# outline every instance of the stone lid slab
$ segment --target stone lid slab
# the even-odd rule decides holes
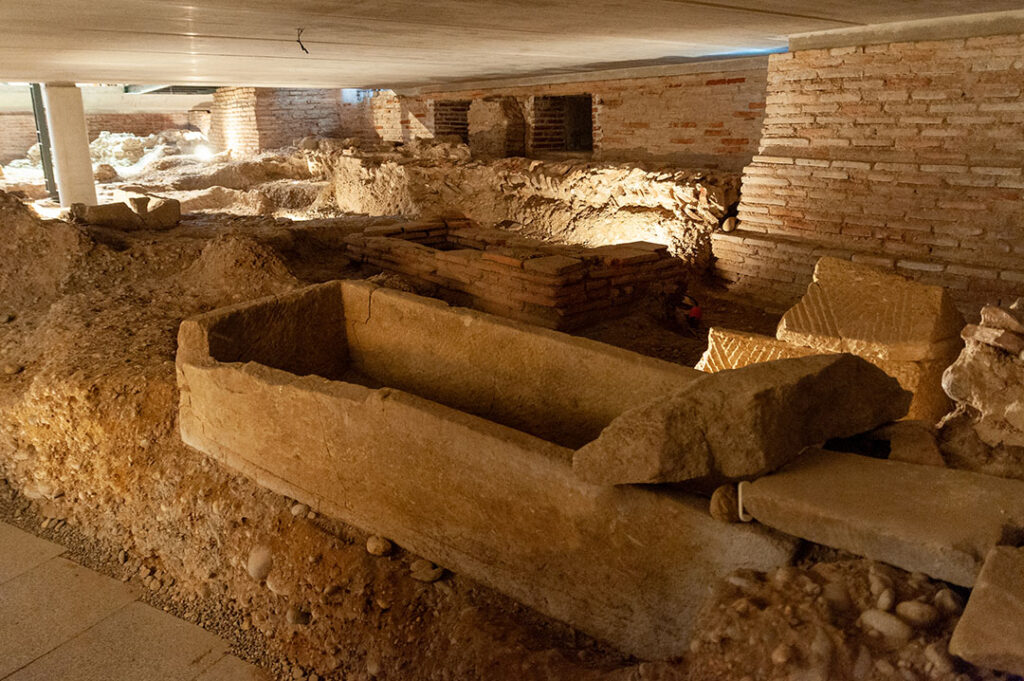
[[[946,357],[960,345],[959,334],[965,322],[945,289],[912,281],[894,273],[832,257],[822,257],[816,265],[813,280],[803,298],[783,316],[776,333],[778,339],[826,352],[847,352],[881,359],[914,361]]]

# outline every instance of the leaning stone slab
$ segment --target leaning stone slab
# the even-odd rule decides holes
[[[1024,676],[1024,548],[998,546],[991,550],[978,577],[964,612],[955,629],[949,645],[950,652],[980,667],[993,669]]]
[[[703,376],[672,396],[661,396],[614,419],[597,439],[576,451],[572,467],[580,479],[597,484],[679,482],[697,479],[738,479],[756,477],[772,471],[796,457],[806,447],[836,437],[849,437],[905,416],[911,396],[900,388],[897,381],[864,360],[848,354],[778,360]]]
[[[782,470],[743,486],[742,499],[745,511],[764,524],[800,538],[844,550],[959,585],[972,586],[987,553],[998,544],[1019,535],[1024,525],[1024,483],[970,472],[882,460],[821,450],[811,450]]]
[[[752,364],[779,359],[809,356],[823,353],[812,348],[799,346],[765,335],[712,327],[708,335],[708,347],[696,366],[697,369],[711,373],[748,366]],[[884,360],[868,355],[862,357],[899,381],[901,387],[913,393],[913,398],[906,418],[923,420],[935,423],[950,411],[952,404],[942,388],[942,373],[953,360],[953,356],[941,360],[913,361]]]
[[[954,355],[961,345],[959,333],[965,322],[945,289],[908,280],[899,275],[837,258],[823,257],[816,264],[813,280],[803,298],[784,315],[777,330],[777,339],[826,352],[846,352],[888,360],[911,361],[941,359]]]
[[[591,437],[635,400],[648,400],[692,381],[699,372],[597,343],[359,282],[333,282],[285,295],[214,311],[182,323],[177,357],[181,435],[185,442],[262,485],[373,534],[383,536],[441,566],[467,576],[634,655],[651,659],[677,657],[686,652],[696,613],[714,581],[741,567],[765,571],[791,560],[796,541],[762,527],[725,525],[710,518],[705,501],[677,493],[632,487],[599,487],[577,480],[571,469],[572,450],[545,437]]]

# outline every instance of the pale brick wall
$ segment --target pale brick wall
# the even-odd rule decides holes
[[[598,160],[655,160],[675,162],[681,165],[740,168],[750,161],[758,146],[765,103],[767,64],[766,58],[761,65],[738,71],[716,71],[711,63],[707,72],[670,76],[461,91],[432,95],[430,100],[473,99],[496,95],[515,96],[522,102],[528,126],[532,126],[532,98],[541,95],[593,95],[594,158]],[[527,130],[527,139],[533,139],[532,130]]]
[[[831,254],[873,263],[952,288],[965,310],[976,310],[978,302],[1003,300],[1024,294],[1024,76],[1024,36],[1017,35],[928,42],[895,43],[771,55],[767,102],[760,153],[745,170],[737,233],[716,235],[717,270],[740,290],[773,298],[780,305],[789,304],[804,290],[817,256]]]
[[[256,88],[229,87],[231,88],[220,88],[214,93],[210,124],[209,141],[218,150],[230,149],[237,154],[243,155],[260,152],[260,143],[256,112]]]
[[[188,113],[147,113],[103,114],[86,114],[86,121],[90,140],[95,139],[101,131],[118,132],[126,132],[143,136],[169,129],[188,127]],[[0,113],[0,163],[6,163],[25,156],[27,150],[36,143],[37,138],[34,118],[31,113]]]
[[[289,146],[297,139],[308,136],[333,137],[341,134],[340,89],[308,89],[258,88],[256,92],[256,122],[261,150]]]
[[[433,136],[435,102],[470,101],[492,96],[513,96],[521,103],[527,123],[526,140],[533,140],[533,101],[536,96],[593,95],[594,160],[658,160],[689,166],[742,168],[757,150],[765,104],[767,61],[766,57],[741,70],[726,71],[709,62],[705,71],[680,75],[500,88],[480,88],[409,97],[386,90],[359,104],[342,105],[344,136],[399,142]]]
[[[339,136],[342,131],[342,116],[339,90],[266,88],[220,88],[215,92],[210,120],[210,141],[218,149],[232,149],[236,154],[245,155],[290,145],[297,139],[310,135],[328,137]]]
[[[34,118],[31,113],[0,113],[0,164],[24,157],[28,149],[35,143],[37,138]]]

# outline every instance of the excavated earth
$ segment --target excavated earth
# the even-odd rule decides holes
[[[409,567],[419,558],[397,547],[383,556],[369,554],[365,534],[255,485],[180,443],[176,420],[175,338],[180,321],[198,312],[331,279],[373,277],[389,286],[408,287],[400,278],[353,266],[343,253],[343,236],[393,219],[350,215],[294,221],[281,215],[329,215],[337,212],[322,195],[332,189],[299,166],[281,158],[267,168],[232,163],[202,167],[175,159],[157,176],[134,184],[167,192],[244,192],[274,192],[278,217],[236,214],[263,210],[258,204],[239,207],[238,196],[186,218],[172,231],[127,233],[38,219],[21,201],[0,191],[0,258],[0,506],[0,517],[65,544],[86,564],[148,588],[151,601],[226,637],[241,656],[259,663],[278,679],[587,679],[612,681],[670,679],[904,680],[994,678],[943,653],[964,596],[935,581],[811,546],[799,565],[770,574],[737,574],[719,586],[706,605],[687,660],[638,662],[454,573],[432,583],[415,580]],[[679,326],[654,302],[632,315],[585,329],[582,335],[692,366],[706,345],[706,331]],[[943,603],[942,618],[914,631],[909,643],[896,646],[857,625],[858,615],[886,598]],[[690,287],[705,309],[704,325],[770,333],[778,319],[706,285]]]

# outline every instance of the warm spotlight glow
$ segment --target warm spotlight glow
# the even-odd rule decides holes
[[[194,154],[199,160],[204,161],[208,161],[212,160],[215,154],[213,150],[209,146],[205,145],[200,145],[196,147]]]

